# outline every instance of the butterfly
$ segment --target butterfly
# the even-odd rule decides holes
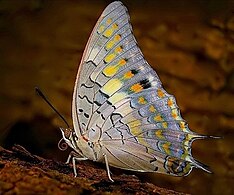
[[[182,118],[174,96],[167,93],[163,87],[161,82],[157,74],[145,59],[141,51],[133,34],[129,15],[125,6],[119,1],[115,1],[107,6],[98,20],[92,32],[84,51],[79,67],[74,89],[72,104],[72,115],[74,128],[60,128],[62,133],[63,139],[74,151],[70,153],[67,162],[68,163],[72,160],[75,177],[77,176],[76,167],[76,161],[85,160],[91,160],[105,163],[108,177],[111,181],[110,166],[128,170],[143,172],[155,172],[177,176],[184,176],[189,174],[193,168],[198,168],[210,173],[207,166],[194,159],[191,153],[192,142],[197,139],[203,139],[210,136],[200,135],[190,130],[186,121]]]

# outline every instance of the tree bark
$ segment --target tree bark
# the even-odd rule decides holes
[[[150,183],[142,182],[137,176],[121,174],[119,175],[113,174],[113,178],[116,182],[111,182],[107,177],[105,167],[99,164],[88,161],[77,163],[77,169],[78,175],[75,179],[73,175],[72,165],[68,165],[62,162],[58,162],[53,160],[45,159],[36,155],[33,155],[20,145],[14,145],[11,151],[0,147],[0,194],[62,194],[106,194],[104,193],[113,194],[184,194],[159,187],[158,187]]]

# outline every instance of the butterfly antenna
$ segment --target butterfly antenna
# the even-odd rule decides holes
[[[53,109],[63,121],[67,126],[69,129],[69,124],[68,123],[65,119],[57,110],[49,101],[38,87],[35,87],[35,90],[38,95]]]

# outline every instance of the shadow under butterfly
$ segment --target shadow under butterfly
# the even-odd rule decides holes
[[[63,137],[58,144],[61,150],[67,149],[61,141],[63,141],[74,150],[70,154],[67,160],[67,164],[72,160],[73,167],[75,176],[77,176],[76,167],[76,161],[85,160],[91,160],[105,163],[108,177],[112,182],[109,166],[129,170],[143,172],[155,172],[177,176],[184,176],[189,174],[193,168],[198,168],[210,173],[208,167],[194,159],[191,152],[192,142],[197,139],[212,138],[217,137],[200,135],[190,130],[185,120],[182,118],[174,96],[167,93],[163,88],[159,77],[145,59],[137,44],[136,40],[132,32],[132,27],[130,23],[130,18],[126,7],[119,1],[115,1],[107,6],[98,20],[92,32],[84,51],[79,67],[74,89],[72,105],[72,115],[74,128],[70,128],[68,124],[60,114],[58,115],[67,123],[67,128],[60,128]],[[38,88],[37,91],[58,114],[57,111],[46,99]]]

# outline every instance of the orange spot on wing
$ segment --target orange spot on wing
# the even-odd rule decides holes
[[[160,89],[158,89],[157,93],[158,97],[163,98],[165,96],[164,92]]]
[[[116,36],[115,34],[114,40],[115,42],[120,41],[121,37],[121,35],[117,34]]]
[[[110,19],[109,17],[106,22],[108,24],[110,24],[112,21],[111,17]]]
[[[168,102],[167,102],[169,107],[172,107],[173,106],[173,102],[172,99],[169,99]]]
[[[173,109],[171,114],[174,119],[176,119],[178,116],[177,111],[174,110]]]
[[[119,53],[123,51],[123,48],[120,46],[119,46],[115,49],[115,53]]]
[[[139,83],[135,83],[137,84],[132,85],[130,88],[131,91],[135,92],[139,92],[143,90],[143,88],[141,84]]]
[[[185,122],[180,122],[180,126],[181,128],[185,128]]]
[[[156,110],[154,106],[152,104],[149,108],[150,113],[151,112],[155,112]]]
[[[125,78],[123,79],[129,79],[133,77],[135,75],[131,72],[133,71],[129,71],[125,73],[123,77]]]
[[[155,116],[154,119],[156,121],[162,121],[163,120],[161,115],[159,114]]]
[[[118,27],[118,26],[115,22],[112,27],[115,31]]]
[[[142,97],[139,97],[138,102],[141,104],[146,104],[147,102],[144,97],[140,96]]]
[[[172,153],[170,151],[170,143],[167,142],[163,144],[162,147],[167,154],[168,154]]]
[[[163,139],[164,137],[162,134],[162,130],[157,130],[155,133],[155,134],[158,138]]]
[[[186,123],[182,121],[181,121],[179,125],[180,125],[181,130],[186,131]]]
[[[126,64],[126,60],[124,59],[120,59],[120,62],[119,60],[118,65],[122,66]]]
[[[167,122],[163,122],[162,124],[163,128],[167,128],[168,126]]]

